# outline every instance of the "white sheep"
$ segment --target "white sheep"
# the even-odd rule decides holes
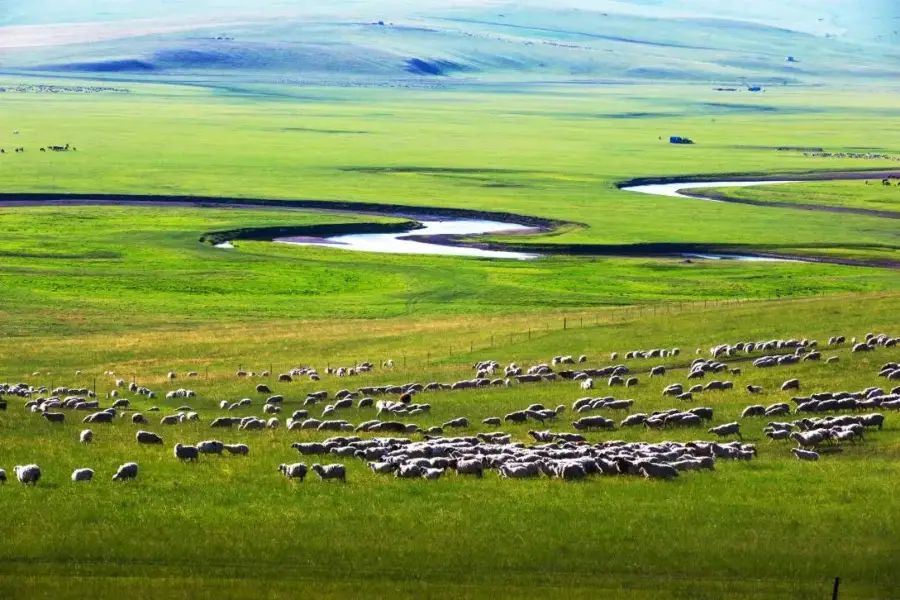
[[[322,481],[337,479],[345,483],[346,483],[346,467],[342,464],[333,464],[323,465],[315,464],[310,468],[317,473]]]
[[[444,473],[444,469],[434,468],[424,468],[422,477],[427,480],[437,480],[441,478]]]
[[[422,478],[425,472],[424,468],[416,464],[403,464],[394,472],[395,478],[414,479]]]
[[[793,448],[791,451],[798,460],[805,461],[815,461],[819,460],[820,456],[818,453],[812,451],[808,451],[797,448]]]
[[[247,456],[249,453],[249,447],[245,444],[225,444],[224,449],[232,455]]]
[[[292,480],[295,479],[299,479],[302,483],[307,475],[308,469],[306,463],[295,463],[293,464],[279,464],[279,471],[286,477]]]
[[[71,477],[73,482],[89,482],[93,479],[94,471],[88,468],[82,468],[74,471]]]
[[[214,454],[221,455],[224,450],[225,445],[223,442],[216,440],[208,440],[197,443],[197,451],[202,454]]]
[[[637,464],[641,474],[646,478],[651,479],[664,479],[668,480],[676,478],[679,476],[677,469],[672,466],[665,464],[656,463],[648,461],[642,461]]]
[[[80,432],[80,443],[85,444],[93,442],[93,431],[89,430],[84,430]]]
[[[153,432],[143,431],[138,431],[136,435],[136,439],[139,444],[157,444],[162,445],[163,441],[161,437]]]
[[[186,446],[179,443],[174,446],[174,454],[177,459],[184,461],[190,460],[195,462],[199,456],[199,452],[197,446]]]
[[[736,422],[725,424],[709,429],[708,433],[716,435],[720,437],[727,437],[736,435],[739,439],[743,439],[740,430],[740,424]]]
[[[136,480],[138,473],[138,464],[131,462],[121,465],[111,480],[116,481]]]
[[[41,477],[41,470],[39,466],[35,464],[29,464],[31,465],[17,466],[14,467],[14,471],[19,482],[25,485],[29,485],[36,486]]]
[[[459,460],[456,467],[456,471],[458,475],[474,475],[479,478],[483,478],[484,465],[480,460],[476,459]]]

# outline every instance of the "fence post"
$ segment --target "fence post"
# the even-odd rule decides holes
[[[834,581],[832,600],[838,600],[839,596],[840,578],[841,577],[836,577]]]
[[[564,318],[564,330],[568,329],[567,328],[567,318]]]

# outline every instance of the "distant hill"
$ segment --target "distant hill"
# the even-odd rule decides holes
[[[157,78],[215,75],[251,76],[268,80],[303,78],[386,80],[478,78],[488,80],[523,78],[530,80],[576,79],[714,81],[759,84],[885,79],[900,78],[900,3],[893,0],[756,0],[752,3],[724,3],[717,0],[528,0],[517,2],[462,0],[338,0],[311,7],[309,0],[273,0],[261,12],[255,0],[152,2],[132,0],[28,0],[0,12],[0,70]]]

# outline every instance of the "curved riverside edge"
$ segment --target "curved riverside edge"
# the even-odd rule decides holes
[[[638,178],[618,183],[617,188],[623,191],[717,202],[739,204],[761,207],[863,215],[879,218],[900,219],[900,212],[848,207],[785,202],[770,202],[737,198],[721,192],[708,192],[701,194],[693,194],[690,190],[743,187],[824,181],[855,181],[900,178],[900,170],[880,170],[878,171],[850,171],[834,172],[790,173],[778,175],[757,175],[737,174],[729,176],[721,174],[717,175],[702,175],[679,177]]]
[[[366,223],[257,228],[252,227],[204,233],[200,241],[221,248],[228,248],[234,240],[274,240],[286,237],[319,238],[311,241],[318,245],[337,245],[329,237],[377,234],[389,235],[394,240],[467,250],[459,253],[442,251],[428,253],[473,256],[471,250],[511,254],[500,258],[533,258],[542,255],[598,256],[652,258],[691,258],[725,260],[767,260],[808,262],[896,269],[900,269],[900,260],[862,260],[794,255],[785,252],[789,247],[782,245],[776,247],[742,244],[645,243],[612,245],[596,244],[561,244],[507,241],[499,242],[474,242],[464,239],[475,232],[423,235],[428,226],[421,223],[472,220],[493,222],[488,233],[554,233],[565,227],[587,227],[583,224],[511,213],[409,205],[304,199],[290,200],[198,196],[38,193],[0,193],[0,206],[99,205],[192,207],[196,208],[304,210],[374,215],[410,219],[401,223]],[[719,187],[730,182],[744,186],[791,181],[825,181],[830,180],[900,178],[900,171],[874,171],[766,174],[703,175],[631,179],[615,185],[620,189],[654,185],[675,186],[682,190],[700,182],[706,187]],[[847,248],[895,250],[891,245],[861,245]],[[896,213],[871,215],[896,219]],[[762,206],[781,208],[777,203],[757,203]],[[711,201],[706,197],[686,196],[691,199]],[[786,204],[784,208],[798,208],[798,204]],[[814,207],[814,209],[830,209],[842,207]],[[805,243],[804,249],[817,247]],[[500,223],[514,227],[499,227]]]

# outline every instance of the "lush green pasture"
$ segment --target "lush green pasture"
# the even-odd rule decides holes
[[[824,243],[838,253],[851,246],[897,250],[896,224],[871,217],[851,215],[836,221],[833,216],[630,194],[615,190],[613,183],[636,176],[891,168],[896,162],[813,158],[776,151],[780,146],[817,146],[833,151],[869,148],[891,153],[900,127],[891,93],[824,92],[812,89],[772,89],[764,95],[714,93],[708,87],[597,86],[519,88],[516,92],[461,90],[402,91],[248,87],[242,93],[133,85],[134,94],[104,96],[8,94],[3,99],[1,146],[27,145],[27,154],[3,156],[0,165],[4,191],[159,193],[354,200],[509,211],[583,223],[589,227],[565,230],[548,241],[559,243],[631,244],[652,242],[737,243],[789,248]],[[68,143],[78,147],[78,153],[39,154],[38,146]],[[666,140],[673,134],[688,135],[698,142],[694,147],[672,146]]]
[[[643,372],[657,361],[632,361],[642,384],[626,392],[643,412],[675,406],[659,394],[665,384],[682,380],[695,349],[749,338],[855,336],[882,331],[897,335],[898,271],[816,264],[657,259],[549,257],[527,262],[373,254],[242,241],[231,251],[200,243],[202,234],[225,229],[386,221],[378,217],[318,212],[207,208],[55,205],[0,207],[0,381],[110,388],[109,369],[161,392],[191,386],[204,422],[163,429],[165,448],[137,448],[130,422],[95,427],[96,443],[81,447],[75,417],[55,428],[13,400],[0,417],[0,468],[37,461],[46,475],[36,490],[13,484],[1,487],[0,597],[360,597],[460,597],[827,598],[833,576],[844,577],[844,597],[894,597],[900,589],[896,491],[900,438],[897,414],[865,442],[811,464],[792,461],[787,447],[762,438],[762,421],[745,424],[747,442],[760,443],[760,458],[664,484],[615,477],[568,486],[558,481],[444,480],[428,483],[381,478],[351,459],[348,485],[290,484],[276,473],[277,464],[295,459],[290,442],[322,435],[284,431],[209,431],[220,400],[253,397],[255,406],[240,415],[262,412],[256,382],[233,377],[237,368],[278,373],[298,365],[335,366],[392,358],[397,368],[356,378],[272,385],[287,397],[287,417],[308,391],[393,382],[460,381],[478,358],[533,364],[559,354],[589,354],[589,366],[606,364],[611,351],[680,346],[684,352],[665,379],[649,380]],[[896,257],[897,220],[646,196],[618,191],[615,183],[638,176],[894,167],[895,163],[807,158],[774,150],[781,145],[900,153],[895,95],[877,92],[773,89],[761,96],[717,94],[704,87],[586,86],[402,91],[251,87],[238,90],[136,86],[132,95],[3,95],[0,110],[0,192],[184,194],[364,201],[516,212],[585,224],[515,241],[568,244],[699,243],[844,257]],[[733,391],[697,399],[716,410],[716,424],[736,419],[745,405],[787,400],[777,387],[788,377],[801,377],[805,390],[854,390],[878,384],[878,366],[900,358],[897,349],[853,356],[846,347],[833,351],[842,361],[759,372],[744,362]],[[473,423],[536,403],[569,405],[582,394],[574,382],[429,395],[433,410],[421,427],[466,415]],[[170,446],[213,437],[250,444],[250,457],[177,464]],[[839,201],[849,184],[811,184],[796,188],[812,202],[869,206],[881,191],[858,185]],[[591,433],[591,439],[709,439],[705,431]],[[142,465],[139,481],[116,487],[108,480],[116,466],[130,459]],[[98,471],[98,481],[77,488],[67,479],[74,468],[90,466]],[[41,154],[37,147],[68,142],[79,151]],[[697,146],[669,146],[668,135],[689,135]],[[354,408],[341,416],[357,423],[373,415]],[[761,398],[743,391],[748,382],[766,386]],[[157,401],[165,415],[184,402]],[[528,427],[505,426],[523,442]],[[174,368],[182,378],[169,384],[164,375]],[[568,416],[552,428],[569,430]]]
[[[35,341],[34,351],[84,356],[86,372],[76,377],[71,359],[53,368],[26,353],[4,366],[5,379],[49,384],[94,385],[102,395],[113,383],[99,371],[109,367],[162,393],[180,386],[196,389],[198,397],[186,402],[203,415],[203,423],[147,427],[164,435],[165,448],[137,447],[132,424],[94,425],[95,443],[81,447],[76,417],[57,427],[22,409],[16,398],[0,417],[0,466],[38,462],[46,475],[36,490],[13,484],[0,488],[0,511],[7,525],[0,554],[0,590],[4,597],[117,597],[125,588],[138,597],[290,597],[299,592],[315,597],[548,597],[819,598],[827,595],[832,577],[844,577],[845,598],[893,597],[897,591],[897,502],[894,481],[900,473],[900,427],[892,414],[884,431],[872,431],[866,442],[812,464],[793,461],[785,444],[768,444],[761,434],[764,419],[744,422],[746,441],[760,444],[760,460],[749,463],[720,463],[715,473],[689,474],[668,485],[628,478],[600,479],[573,485],[554,480],[502,481],[494,473],[481,480],[401,481],[369,473],[361,461],[347,459],[350,483],[328,485],[313,479],[292,486],[275,471],[278,463],[297,459],[290,442],[324,438],[317,433],[212,431],[208,427],[221,399],[254,398],[254,406],[237,414],[259,414],[262,398],[252,390],[258,381],[234,378],[236,367],[283,370],[299,364],[350,364],[350,356],[396,359],[398,368],[352,379],[325,378],[319,383],[272,384],[286,399],[287,416],[313,388],[335,390],[381,382],[452,381],[472,376],[469,362],[481,357],[530,364],[559,353],[589,353],[589,366],[608,364],[609,351],[679,345],[683,357],[664,361],[675,369],[662,379],[639,374],[641,386],[628,390],[638,412],[674,407],[677,401],[660,397],[662,386],[684,379],[695,346],[785,336],[858,335],[895,328],[896,296],[735,304],[654,315],[611,312],[581,326],[495,340],[494,347],[436,358],[442,343],[475,335],[475,322],[434,320],[435,334],[415,322],[375,322],[371,332],[334,322],[320,332],[271,326],[254,339],[220,330],[147,334],[130,339],[113,336]],[[856,356],[845,348],[825,352],[842,358],[838,364],[807,363],[788,369],[756,370],[744,362],[733,392],[702,394],[696,404],[714,407],[716,424],[736,419],[745,405],[787,400],[777,388],[787,377],[800,377],[805,391],[861,388],[884,382],[875,376],[882,362],[900,359],[897,349]],[[434,411],[417,423],[426,427],[463,414],[474,423],[536,402],[569,405],[584,392],[568,382],[468,392],[442,392],[426,396]],[[171,455],[172,444],[214,438],[251,445],[249,458],[205,458],[195,465],[180,465]],[[647,441],[709,439],[705,431],[624,431],[588,435],[592,441],[623,439]],[[108,479],[117,466],[132,459],[143,469],[138,482],[115,486]],[[97,481],[77,487],[67,479],[74,467],[96,468]],[[370,411],[354,408],[340,415],[355,423],[373,417]],[[765,386],[763,396],[751,396],[742,389],[748,382]],[[154,400],[168,414],[185,401]],[[524,442],[528,425],[503,427]],[[639,373],[660,361],[631,361]],[[163,373],[175,368],[182,378],[167,384]],[[570,430],[568,414],[551,428]],[[145,411],[150,402],[137,398],[134,407]],[[405,368],[400,352],[414,350]],[[199,370],[199,379],[185,379],[187,370]],[[210,357],[208,376],[200,357]],[[475,424],[467,434],[486,430]],[[498,331],[515,326],[501,321]]]
[[[56,336],[103,332],[137,333],[141,328],[204,323],[258,322],[334,318],[377,318],[437,315],[533,313],[551,310],[560,313],[642,302],[699,302],[723,299],[756,299],[897,290],[900,282],[896,271],[799,263],[753,263],[730,261],[627,259],[544,258],[534,261],[496,261],[424,256],[380,255],[324,248],[291,246],[266,242],[238,242],[234,250],[219,249],[198,241],[202,233],[238,227],[353,222],[352,216],[293,211],[94,206],[0,207],[0,282],[3,292],[4,335],[19,338],[47,334]],[[14,348],[0,348],[0,357]]]
[[[838,181],[741,188],[734,188],[726,190],[714,190],[737,199],[764,202],[819,205],[829,207],[852,208],[888,212],[900,213],[900,191],[894,185],[897,181],[891,180],[892,186],[884,186],[880,179],[864,181]]]

